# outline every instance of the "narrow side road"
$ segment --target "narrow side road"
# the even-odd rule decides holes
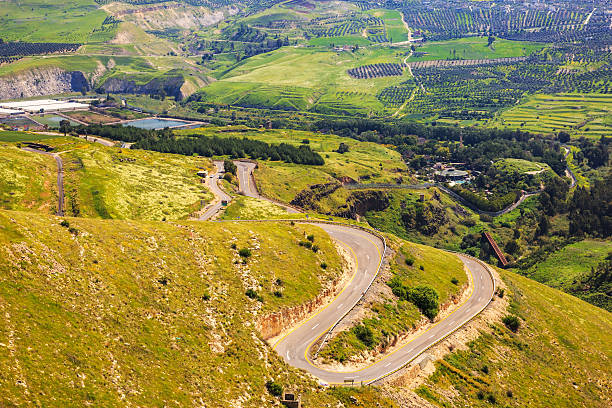
[[[257,189],[253,174],[254,169],[256,168],[256,164],[251,162],[234,161],[237,167],[237,174],[239,182],[239,191],[246,196],[268,201],[284,208],[288,213],[299,213],[300,211],[295,208],[282,203],[277,202],[260,195]]]
[[[214,174],[209,176],[207,185],[208,185],[216,199],[213,202],[199,218],[201,220],[208,220],[218,213],[221,209],[223,205],[223,201],[227,202],[231,201],[231,197],[224,191],[220,188],[218,184],[220,177],[221,172],[223,172],[224,168],[223,161],[215,161],[214,164],[218,171]]]
[[[57,216],[64,216],[64,196],[63,173],[63,162],[61,158],[58,154],[35,149],[26,147],[22,149],[29,152],[42,154],[46,155],[51,156],[55,159],[58,169],[57,176],[58,200],[58,207]]]

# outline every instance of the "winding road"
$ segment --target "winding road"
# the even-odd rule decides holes
[[[355,258],[355,269],[347,284],[330,303],[276,341],[273,347],[286,362],[294,367],[304,369],[327,385],[339,385],[370,384],[391,374],[405,366],[429,348],[445,338],[480,313],[489,303],[495,292],[495,283],[493,277],[482,263],[468,256],[456,255],[463,261],[470,273],[472,282],[467,299],[445,318],[433,324],[419,336],[373,363],[357,371],[347,372],[332,371],[316,366],[310,358],[314,345],[328,333],[362,298],[378,274],[383,262],[385,243],[375,234],[352,226],[312,221],[297,221],[316,224],[328,233],[338,244],[342,246]],[[240,191],[247,196],[260,198],[251,175],[256,164],[247,162],[235,162],[238,168]]]
[[[219,187],[218,182],[224,169],[224,165],[223,161],[214,161],[214,165],[215,165],[218,171],[214,174],[209,176],[208,182],[207,184],[211,191],[215,197],[215,201],[211,204],[199,218],[201,220],[208,220],[220,211],[223,206],[223,201],[227,202],[231,201],[231,197],[224,191]]]
[[[332,225],[320,225],[330,236],[348,249],[356,259],[356,268],[349,282],[336,298],[324,308],[276,342],[273,347],[288,364],[307,371],[316,377],[324,384],[333,385],[371,384],[399,370],[435,344],[442,340],[476,316],[488,305],[495,291],[495,284],[491,275],[481,263],[467,256],[458,255],[470,272],[472,279],[469,296],[454,312],[436,323],[417,337],[373,363],[359,370],[343,372],[327,370],[314,365],[310,357],[313,346],[323,336],[358,302],[376,276],[382,260],[382,241],[374,235],[348,226]]]

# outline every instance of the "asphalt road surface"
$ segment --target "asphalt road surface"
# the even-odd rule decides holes
[[[58,199],[58,207],[57,216],[64,216],[64,197],[63,174],[63,163],[61,157],[57,154],[53,153],[26,147],[22,149],[26,151],[52,156],[55,160],[58,168],[57,177]]]
[[[239,161],[234,161],[237,167],[237,174],[239,182],[239,191],[246,196],[269,201],[284,208],[288,213],[300,213],[297,209],[269,199],[260,195],[256,187],[255,181],[253,176],[253,172],[256,167],[255,163]]]
[[[450,334],[475,316],[487,306],[494,293],[494,283],[492,277],[481,264],[468,257],[458,255],[468,268],[473,278],[473,289],[468,299],[446,318],[436,323],[429,329],[407,344],[370,365],[357,371],[349,372],[340,372],[325,370],[314,365],[308,356],[314,343],[327,332],[344,313],[356,303],[374,278],[382,255],[382,242],[376,237],[364,231],[345,226],[325,225],[320,225],[330,236],[349,248],[357,260],[357,267],[352,278],[343,291],[323,309],[279,340],[273,347],[288,364],[306,370],[326,384],[368,384],[399,369],[417,357],[427,349]]]
[[[209,176],[208,185],[218,201],[213,204],[200,216],[199,220],[207,220],[214,216],[222,207],[222,201],[231,201],[231,197],[226,193],[219,187],[218,182],[224,169],[223,161],[215,161],[214,163],[217,168],[217,172],[214,174]]]

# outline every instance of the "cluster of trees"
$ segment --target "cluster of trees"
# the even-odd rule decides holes
[[[454,191],[454,192],[473,205],[480,210],[491,212],[497,212],[503,210],[517,201],[520,196],[520,191],[512,191],[506,194],[499,196],[498,194],[491,197],[484,197],[477,193],[457,185],[450,188]]]
[[[400,278],[396,276],[387,283],[391,287],[393,294],[402,300],[409,301],[419,308],[422,314],[431,319],[435,318],[439,310],[439,296],[436,290],[430,286],[422,285],[415,287],[411,287],[404,284]]]
[[[76,51],[80,46],[80,44],[72,43],[37,43],[15,42],[4,42],[0,40],[0,57],[7,57],[20,56],[35,55],[55,53],[70,52]]]
[[[355,78],[362,79],[374,78],[390,76],[399,76],[403,75],[404,65],[395,63],[378,63],[374,64],[366,65],[350,69],[347,71],[349,75]]]
[[[188,155],[196,154],[208,157],[215,155],[222,156],[229,155],[232,159],[241,158],[247,158],[278,161],[284,161],[290,163],[313,165],[321,165],[325,162],[319,153],[313,151],[308,145],[302,145],[298,147],[284,143],[274,145],[263,142],[245,138],[229,138],[209,137],[201,135],[193,135],[179,138],[175,137],[171,129],[155,130],[150,130],[118,125],[90,125],[66,129],[67,132],[74,131],[80,135],[94,135],[113,140],[134,143],[133,148]]]
[[[582,8],[573,9],[564,7],[554,12],[529,8],[522,8],[514,4],[511,9],[507,9],[503,4],[482,6],[474,5],[459,7],[448,7],[448,3],[441,1],[436,1],[432,4],[417,6],[411,3],[400,5],[405,16],[406,21],[410,27],[423,32],[423,36],[428,40],[443,40],[468,36],[475,33],[496,35],[505,38],[521,39],[533,29],[543,29],[550,32],[578,31],[582,28],[581,24],[587,16]]]
[[[406,230],[415,230],[425,235],[430,236],[438,232],[440,227],[448,222],[448,217],[445,210],[441,207],[428,203],[417,202],[413,204],[402,203],[401,221]]]
[[[324,165],[324,159],[317,153],[311,150],[309,146],[303,145],[297,147],[284,143],[273,145],[260,141],[244,138],[228,137],[230,138],[211,137],[196,135],[178,138],[172,135],[167,137],[147,138],[140,139],[133,147],[161,152],[188,155],[196,154],[207,157],[218,156],[229,156],[233,159],[242,158],[247,158],[264,160],[283,161],[291,163],[310,165]]]
[[[585,234],[606,238],[612,236],[612,171],[604,179],[596,181],[589,189],[582,187],[578,187],[575,191],[568,205],[570,223],[569,228],[570,234],[581,236]]]
[[[383,89],[378,93],[377,98],[386,106],[400,106],[410,97],[415,87],[415,83],[407,81],[401,84],[388,87]]]

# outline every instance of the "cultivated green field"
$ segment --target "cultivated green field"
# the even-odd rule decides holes
[[[497,58],[526,56],[535,51],[542,49],[545,45],[541,43],[496,39],[492,46],[487,46],[488,42],[487,37],[468,37],[454,40],[428,42],[416,48],[416,52],[426,54],[418,57],[414,56],[410,57],[408,61],[419,61],[449,59],[493,59]]]
[[[331,51],[327,48],[296,48],[286,47],[275,51],[250,58],[219,77],[219,81],[212,83],[202,90],[203,101],[251,107],[265,107],[284,110],[303,110],[329,114],[357,114],[379,113],[385,110],[383,105],[375,96],[383,88],[406,81],[410,76],[364,79],[354,79],[347,74],[348,69],[367,64],[401,62],[401,54],[390,48],[361,48],[355,52],[345,51],[339,52]]]
[[[511,294],[511,302],[508,313],[517,315],[522,323],[517,333],[510,332],[499,320],[494,326],[483,331],[478,339],[469,343],[467,349],[455,351],[436,364],[437,371],[416,392],[435,406],[445,407],[454,406],[487,407],[495,406],[522,407],[527,403],[534,406],[577,407],[608,407],[610,399],[610,380],[608,375],[612,359],[612,343],[609,334],[612,330],[612,314],[559,291],[508,271],[501,271],[502,277],[508,288],[506,295]]]
[[[598,138],[602,136],[612,136],[612,97],[604,94],[558,94],[554,95],[534,95],[519,105],[504,111],[492,122],[492,126],[501,127],[519,128],[523,130],[538,133],[555,133],[561,131],[567,132],[576,137],[582,136]]]
[[[378,9],[371,9],[367,13],[375,17],[383,19],[385,30],[387,37],[391,43],[395,43],[408,41],[408,32],[402,20],[402,17],[400,12],[396,10]]]
[[[108,41],[114,37],[116,29],[113,25],[102,25],[107,15],[94,0],[77,0],[69,2],[58,0],[4,0],[0,9],[0,37],[6,41],[51,42],[79,43]]]

